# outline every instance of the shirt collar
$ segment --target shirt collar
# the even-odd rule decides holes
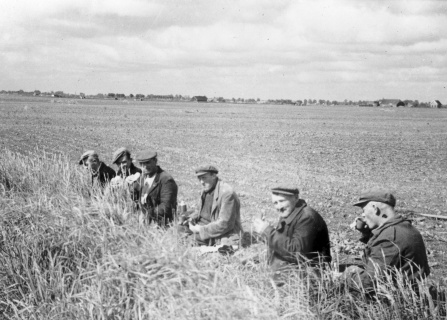
[[[297,203],[295,207],[295,208],[290,215],[283,220],[286,224],[290,224],[296,217],[301,211],[303,208],[307,206],[307,204],[304,200],[300,199]]]

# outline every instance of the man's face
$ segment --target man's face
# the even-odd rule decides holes
[[[131,159],[130,158],[127,154],[125,154],[117,160],[116,163],[121,169],[121,170],[124,174],[130,167],[132,163]]]
[[[156,173],[157,169],[157,159],[155,158],[153,158],[146,162],[140,162],[140,166],[142,169],[143,173],[147,173],[150,175],[152,175]]]
[[[89,170],[96,171],[99,167],[100,163],[98,158],[92,158],[88,157],[84,162],[84,166],[86,166]]]
[[[272,194],[272,202],[280,217],[285,218],[289,216],[293,211],[299,199],[298,195],[290,195],[276,194]]]
[[[209,190],[213,189],[216,184],[218,179],[217,178],[216,174],[210,173],[206,173],[197,177],[202,186],[203,191],[206,192],[211,191]]]
[[[378,213],[378,209],[375,205],[374,202],[369,202],[361,209],[363,209],[362,218],[363,216],[365,222],[371,230],[372,230],[380,226],[380,216],[376,214]]]

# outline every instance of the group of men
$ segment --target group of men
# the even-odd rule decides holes
[[[341,275],[352,288],[373,292],[377,279],[387,275],[395,276],[396,271],[401,271],[412,285],[430,274],[425,245],[421,235],[411,222],[395,212],[396,199],[391,193],[381,190],[370,190],[362,193],[358,201],[353,205],[362,208],[362,218],[356,218],[355,228],[363,234],[360,240],[366,244],[363,256],[363,264],[348,267]],[[272,202],[279,216],[278,223],[273,227],[262,218],[254,219],[253,230],[263,237],[268,247],[268,262],[276,276],[283,274],[292,267],[304,264],[319,268],[329,268],[331,260],[330,241],[328,227],[322,216],[299,197],[299,189],[293,186],[279,186],[271,189]],[[130,151],[125,148],[120,148],[113,153],[113,162],[118,168],[117,172],[99,160],[98,154],[92,150],[85,152],[78,162],[90,170],[92,183],[105,187],[107,183],[126,185],[137,208],[147,217],[147,221],[164,227],[172,225],[176,216],[178,187],[171,175],[158,166],[157,153],[151,150],[144,150],[136,155],[135,160],[141,168],[134,166]],[[176,227],[180,234],[186,238],[191,238],[196,245],[235,245],[240,244],[243,232],[240,214],[240,201],[234,189],[218,177],[218,169],[211,165],[196,168],[195,173],[202,187],[199,209],[189,214],[183,213]]]

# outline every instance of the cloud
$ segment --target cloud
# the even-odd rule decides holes
[[[389,91],[387,85],[409,98],[418,96],[416,86],[433,85],[421,95],[446,95],[441,84],[446,82],[447,17],[447,3],[443,1],[386,1],[322,0],[310,1],[224,0],[111,1],[101,0],[58,1],[51,0],[42,2],[19,0],[5,3],[0,14],[0,63],[4,77],[0,81],[0,88],[11,89],[15,86],[34,88],[47,84],[49,90],[56,84],[66,91],[113,91],[128,92],[133,91],[188,94],[192,92],[222,96],[248,96],[301,98],[315,94],[332,99],[351,97],[359,100],[365,93],[380,96]]]

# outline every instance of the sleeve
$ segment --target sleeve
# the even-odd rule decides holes
[[[293,263],[297,263],[298,254],[305,255],[311,252],[317,233],[317,228],[315,220],[310,216],[306,216],[295,224],[292,237],[287,237],[285,233],[279,232],[269,225],[264,231],[264,235],[266,238],[269,249],[282,257],[287,261]]]
[[[399,249],[390,239],[383,239],[376,242],[372,245],[370,254],[366,262],[365,269],[361,270],[358,274],[353,274],[350,280],[351,282],[355,282],[355,287],[360,287],[360,282],[366,292],[372,292],[374,289],[374,283],[376,279],[383,277],[386,271],[389,267],[398,266],[399,258],[400,254]]]
[[[239,208],[239,202],[236,195],[232,191],[231,193],[222,194],[221,204],[218,219],[206,225],[200,227],[200,237],[204,240],[212,238],[216,238],[224,235],[230,231],[234,229],[236,218]]]
[[[172,210],[175,209],[174,207],[177,200],[177,193],[178,189],[174,179],[170,177],[162,183],[160,193],[160,202],[158,206],[158,211],[160,215],[167,217],[172,217]]]

